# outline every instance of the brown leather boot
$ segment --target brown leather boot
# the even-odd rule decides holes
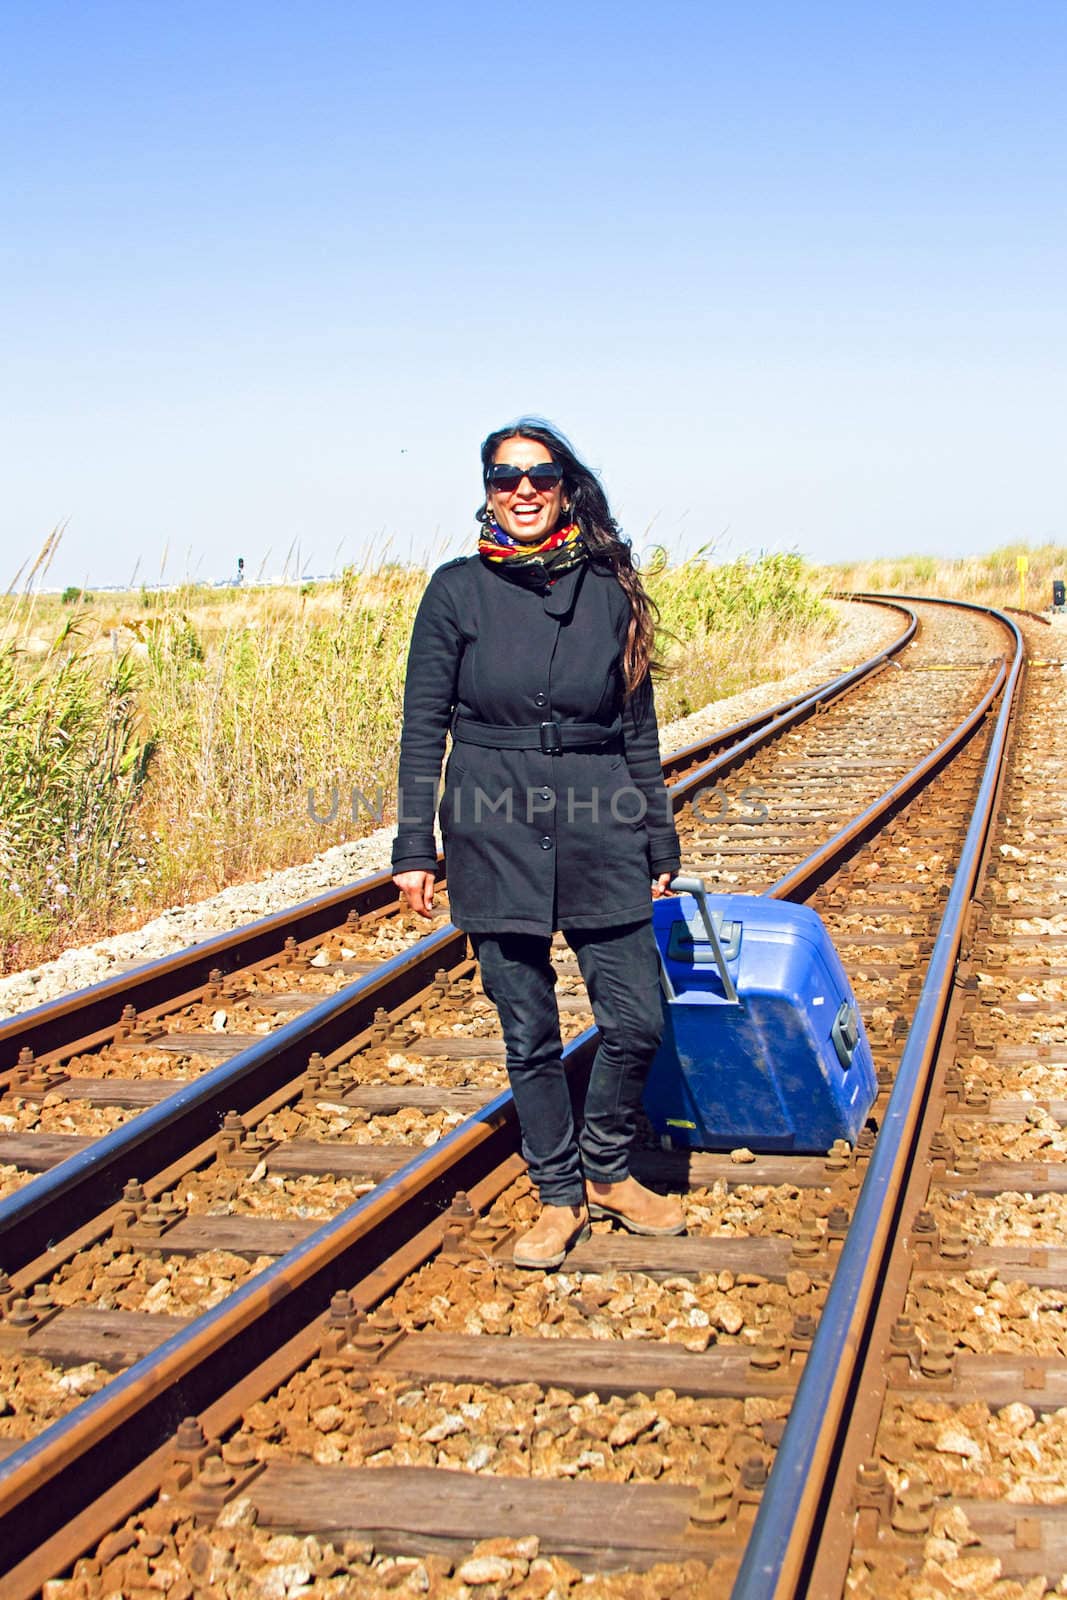
[[[615,1184],[602,1184],[588,1179],[586,1185],[589,1214],[592,1219],[604,1218],[616,1221],[633,1233],[646,1236],[667,1236],[685,1233],[686,1225],[680,1198],[673,1196],[663,1196],[642,1186],[631,1175]]]
[[[516,1242],[513,1253],[514,1264],[520,1268],[547,1269],[561,1265],[569,1249],[575,1244],[588,1237],[590,1232],[588,1214],[585,1206],[566,1206],[544,1205],[536,1224]]]

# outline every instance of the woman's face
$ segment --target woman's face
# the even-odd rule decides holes
[[[557,526],[563,509],[563,482],[547,490],[536,490],[527,477],[523,477],[515,490],[505,491],[490,487],[487,491],[487,502],[493,519],[502,530],[520,542],[539,543]],[[552,461],[551,452],[538,441],[517,437],[504,440],[498,447],[493,458],[493,465],[504,464],[525,468]]]

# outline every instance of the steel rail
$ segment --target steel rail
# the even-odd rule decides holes
[[[0,1462],[0,1569],[20,1561],[54,1529],[58,1507],[64,1519],[80,1511],[110,1481],[132,1468],[144,1451],[165,1441],[182,1417],[208,1407],[238,1375],[286,1340],[311,1316],[320,1315],[334,1293],[371,1272],[414,1233],[441,1216],[458,1189],[470,1190],[519,1146],[517,1124],[511,1091],[503,1091],[431,1148],[418,1154],[366,1196],[321,1226],[272,1265],[121,1374],[66,1416]],[[590,1028],[564,1050],[566,1063],[574,1073],[590,1063],[597,1033]]]
[[[322,1315],[332,1293],[374,1273],[409,1237],[413,1226],[427,1228],[457,1191],[486,1183],[495,1165],[518,1151],[518,1132],[511,1092],[505,1090],[428,1151],[420,1153],[372,1192],[320,1228],[273,1265],[108,1384],[103,1390],[0,1462],[0,1544],[20,1573],[38,1583],[53,1544],[56,1507],[61,1506],[65,1524],[77,1518],[86,1546],[102,1534],[87,1509],[104,1492],[110,1506],[127,1504],[116,1487],[126,1471],[143,1499],[144,1481],[136,1466],[148,1450],[159,1450],[180,1419],[216,1402],[230,1383],[249,1378],[249,1364],[271,1364],[272,1352],[308,1318]],[[912,791],[944,764],[927,758],[883,797],[888,810],[897,810],[909,778]],[[596,1035],[590,1028],[563,1052],[573,1082],[590,1062]],[[855,850],[856,837],[845,828],[836,837],[839,863]],[[972,736],[981,719],[972,712],[958,728],[957,748]],[[824,849],[813,855],[813,890],[827,863]],[[800,897],[802,884],[795,873],[789,874],[790,898]],[[12,1597],[33,1590],[11,1586]]]
[[[834,1457],[845,1422],[847,1403],[869,1331],[887,1256],[891,1250],[901,1194],[912,1157],[930,1072],[947,1007],[971,896],[990,827],[1011,714],[1024,657],[1024,644],[1018,626],[1002,612],[988,611],[1006,626],[1015,643],[976,803],[883,1120],[788,1419],[731,1595],[731,1600],[784,1600],[801,1594],[826,1492],[826,1472]],[[969,609],[983,609],[964,602],[948,602]]]
[[[878,670],[907,646],[918,632],[917,614],[906,605],[875,595],[864,595],[861,603],[875,604],[900,612],[908,619],[905,631],[884,648],[866,661],[811,690],[807,690],[753,717],[741,720],[716,734],[713,741],[725,752],[749,738],[754,738],[794,712],[811,709],[815,711],[831,703],[865,678],[874,676]],[[663,759],[664,775],[669,779],[679,770],[697,760],[711,741],[702,739],[682,748]],[[775,729],[772,737],[790,724],[785,723]]]
[[[335,1047],[340,1027],[354,1034],[369,1024],[368,1008],[409,998],[408,973],[420,974],[436,954],[440,966],[452,940],[464,938],[450,923],[396,957],[237,1054],[28,1183],[0,1202],[0,1264],[10,1275],[102,1209],[117,1202],[136,1161],[141,1178],[150,1176],[214,1132],[227,1110],[242,1112],[303,1070],[312,1047],[325,1054]],[[722,754],[670,788],[672,807],[678,811],[696,788],[735,765],[738,749],[748,755],[875,674],[914,637],[919,621],[914,610],[891,603],[908,618],[908,626],[894,641],[859,666],[787,703],[789,711],[773,708],[759,728],[736,745],[727,742],[734,731],[750,726],[747,721],[691,749],[719,742],[727,744]],[[333,907],[352,899],[352,887],[306,903],[301,917],[313,907],[316,927]],[[249,929],[258,948],[271,928],[275,942],[287,914],[279,913]],[[396,893],[387,874],[366,881],[379,898],[386,883]],[[108,983],[120,985],[128,998],[130,974]],[[65,1016],[77,996],[55,1003]],[[176,956],[141,971],[178,962]],[[234,948],[234,935],[225,935],[226,948]],[[82,993],[92,996],[107,983]],[[95,1008],[102,1003],[98,996],[89,1003]],[[31,1018],[50,1008],[25,1014]]]
[[[457,965],[466,955],[465,935],[449,923],[439,930],[263,1038],[92,1143],[0,1201],[0,1258],[7,1273],[13,1272],[102,1209],[117,1202],[135,1160],[143,1174],[153,1173],[216,1132],[228,1110],[244,1111],[305,1071],[310,1049],[326,1054],[372,1025],[376,1009],[387,1001],[394,1007],[429,985],[437,968]]]
[[[887,1322],[898,1309],[892,1304],[902,1273],[908,1280],[914,1258],[910,1253],[889,1262],[887,1276],[882,1279],[850,1394],[849,1419],[834,1456],[820,1513],[823,1528],[847,1529],[850,1506],[856,1491],[856,1470],[874,1448],[885,1395],[886,1377],[884,1358],[888,1334]],[[1031,660],[1026,657],[1016,688],[1006,730],[1006,746],[990,805],[990,822],[985,834],[972,888],[952,988],[930,1073],[926,1102],[928,1109],[942,1097],[947,1070],[956,1060],[956,1033],[965,997],[964,979],[973,962],[976,914],[981,905],[1003,812],[1004,795],[1016,747],[1014,742]],[[818,1539],[805,1566],[804,1585],[805,1600],[837,1600],[843,1595],[852,1542],[831,1536]],[[936,1118],[925,1115],[916,1136],[915,1156],[894,1224],[898,1235],[912,1230],[916,1213],[928,1194],[932,1142],[937,1133]]]
[[[139,1011],[194,998],[215,968],[227,973],[280,954],[287,936],[300,943],[320,936],[337,927],[352,909],[363,915],[394,903],[397,892],[387,871],[321,894],[309,900],[192,945],[0,1021],[0,1056],[5,1074],[11,1070],[21,1048],[33,1047],[39,1036],[47,1041],[35,1053],[58,1052],[81,1040],[105,1041],[118,1025],[123,1007],[136,1000]]]
[[[816,850],[806,861],[788,873],[766,892],[771,897],[787,900],[794,898],[801,888],[806,895],[838,869],[844,848],[861,843],[884,827],[887,814],[904,806],[921,785],[951,761],[961,745],[978,729],[1003,688],[1008,675],[1009,668],[1003,663],[998,669],[994,681],[975,708],[940,745],[899,780],[896,785]]]
[[[908,611],[911,620],[907,629],[897,640],[858,667],[819,687],[792,704],[791,708],[732,745],[724,752],[686,775],[668,788],[675,810],[712,779],[727,775],[757,751],[768,745],[781,734],[799,726],[860,684],[876,676],[914,637],[918,629],[918,617],[914,611]]]
[[[354,910],[362,916],[393,904],[397,898],[390,871],[383,871],[172,953],[0,1021],[0,1079],[12,1071],[22,1048],[33,1048],[39,1057],[69,1050],[77,1043],[101,1044],[113,1035],[125,1006],[135,1002],[140,1011],[192,1001],[216,968],[227,974],[278,955],[287,937],[303,943],[335,929]],[[802,695],[792,697],[671,754],[663,765],[669,775],[711,749],[722,752],[812,701],[828,702],[904,648],[917,632],[917,616],[902,603],[868,595],[862,602],[900,611],[909,619],[906,629],[889,645],[856,668]],[[438,878],[443,877],[443,856],[438,864]]]

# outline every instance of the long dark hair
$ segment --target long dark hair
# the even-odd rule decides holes
[[[481,446],[483,481],[488,488],[488,473],[500,444],[509,439],[522,438],[540,442],[563,469],[563,490],[570,520],[577,523],[592,562],[611,569],[627,596],[631,612],[622,664],[626,694],[632,694],[659,664],[653,659],[658,608],[645,590],[633,561],[630,541],[624,537],[611,512],[603,488],[593,471],[582,461],[566,438],[541,418],[525,416],[511,424],[490,433]],[[483,503],[475,514],[480,523],[490,522],[488,505]]]

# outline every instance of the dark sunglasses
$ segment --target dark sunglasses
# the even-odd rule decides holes
[[[512,492],[518,489],[523,479],[527,478],[535,491],[546,492],[558,487],[563,477],[563,468],[559,463],[552,461],[536,464],[526,469],[507,463],[492,464],[488,470],[487,483],[490,488],[506,492]]]

